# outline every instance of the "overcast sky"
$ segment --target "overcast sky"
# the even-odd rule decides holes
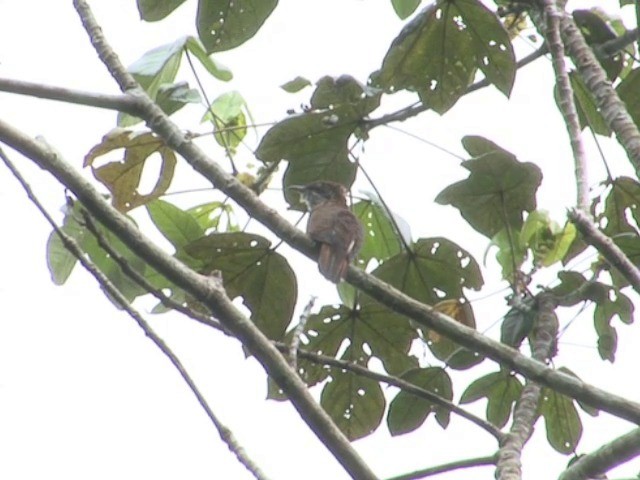
[[[135,478],[172,479],[251,478],[229,453],[179,375],[130,318],[113,308],[88,275],[78,269],[63,288],[52,285],[45,263],[45,243],[50,230],[5,169],[0,167],[0,203],[4,224],[0,258],[0,478]],[[233,89],[243,93],[257,123],[274,122],[309,99],[310,88],[295,96],[282,92],[278,86],[300,74],[314,81],[322,76],[348,73],[363,81],[380,64],[389,44],[402,27],[388,1],[328,0],[321,2],[283,0],[255,38],[236,50],[215,56],[236,75],[228,85],[214,80],[206,82],[211,97]],[[238,343],[178,316],[147,316],[181,358],[223,422],[231,427],[249,454],[272,479],[347,478],[343,471],[288,404],[265,401],[266,389],[263,372],[254,360],[245,358]],[[549,62],[543,59],[519,72],[511,101],[492,88],[468,96],[443,117],[430,113],[396,126],[462,156],[461,136],[482,134],[517,155],[520,160],[537,163],[545,173],[538,204],[563,223],[565,209],[574,202],[571,155],[564,127],[551,95],[553,77]],[[118,89],[96,57],[69,2],[0,0],[0,76],[113,94]],[[373,132],[362,159],[389,204],[411,224],[414,237],[445,235],[472,252],[480,263],[488,242],[465,226],[454,209],[433,205],[433,199],[445,185],[466,176],[457,158],[397,131],[381,128]],[[454,415],[445,432],[431,419],[414,434],[390,439],[385,427],[354,445],[381,477],[495,451],[494,441]],[[115,124],[115,113],[0,93],[0,117],[31,135],[42,135],[79,169],[85,153]],[[635,399],[639,394],[636,379],[638,327],[619,327],[620,342],[616,366],[599,361],[589,314],[575,320],[562,339],[557,366],[567,366],[598,386]],[[91,1],[105,34],[126,65],[151,48],[194,32],[195,1],[190,0],[164,22],[149,25],[139,21],[134,0]],[[495,294],[474,304],[479,329],[496,338],[505,307],[495,264],[491,254],[485,279],[490,285],[475,297]],[[567,460],[546,446],[543,423],[538,423],[535,435],[524,456],[527,480],[560,470]],[[57,183],[17,154],[9,152],[43,201],[59,220],[65,195]],[[300,277],[299,301],[304,304],[312,293],[321,293],[320,302],[336,299],[333,288],[319,276],[310,260],[283,249]],[[632,427],[602,414],[594,421],[581,415],[587,425],[579,451],[584,453]],[[618,174],[632,174],[619,147],[604,141],[606,156]],[[184,165],[171,190],[205,186]],[[590,137],[586,134],[594,188],[603,169]],[[201,112],[196,107],[178,117],[181,126],[198,132]],[[489,468],[446,476],[457,479],[493,478],[493,470]],[[456,398],[479,371],[453,375]],[[170,200],[187,207],[210,196],[173,196]],[[387,100],[386,109],[407,104],[413,97],[399,95]],[[281,192],[273,190],[263,198],[275,206],[282,206]],[[537,47],[518,41],[516,50],[521,57]],[[620,471],[634,475],[640,468],[637,461]],[[615,7],[618,1],[580,2]],[[480,370],[493,372],[497,367],[487,360]],[[469,408],[482,415],[484,404],[480,401]],[[250,132],[247,139],[254,148],[258,137]],[[251,160],[251,151],[243,150],[241,160]],[[573,317],[571,311],[562,317],[563,326]],[[139,306],[145,312],[154,304],[146,301]],[[537,279],[537,283],[550,282],[550,276]],[[368,188],[360,180],[355,190]]]

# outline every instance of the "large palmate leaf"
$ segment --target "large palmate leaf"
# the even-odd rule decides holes
[[[199,36],[208,53],[217,52],[231,49],[240,45],[255,35],[260,28],[273,11],[277,5],[278,0],[199,0],[196,23]]]
[[[511,414],[513,406],[520,397],[522,389],[522,384],[516,377],[505,370],[490,373],[472,382],[463,393],[460,400],[461,405],[473,402],[483,398],[487,398],[486,416],[487,420],[500,429],[505,426]]]
[[[444,205],[451,205],[459,209],[461,214],[474,229],[490,238],[505,228],[510,228],[515,231],[519,231],[523,223],[523,212],[535,210],[536,204],[535,194],[541,182],[542,176],[540,169],[534,164],[520,162],[510,153],[482,137],[471,136],[463,138],[463,145],[474,158],[461,163],[470,173],[468,178],[447,187],[436,198],[437,202]]]
[[[364,228],[365,233],[365,237],[363,245],[359,253],[359,258],[365,265],[372,259],[383,261],[396,254],[400,253],[402,246],[401,240],[394,225],[389,216],[382,207],[370,201],[360,201],[353,206],[353,211],[360,221]]]
[[[349,76],[344,75],[336,78],[324,76],[319,82],[311,100],[311,110],[304,113],[292,116],[278,123],[265,134],[256,151],[256,157],[265,162],[275,162],[286,159],[289,163],[284,176],[284,190],[285,198],[293,208],[299,209],[303,208],[298,195],[291,192],[287,186],[306,184],[319,180],[329,180],[349,186],[354,182],[356,166],[349,158],[348,140],[357,129],[361,119],[378,106],[380,94]]]
[[[435,412],[435,418],[443,428],[447,428],[451,411],[426,399],[417,396],[409,392],[400,391],[390,403],[387,419],[388,428],[392,435],[398,435],[410,432],[422,425],[430,413]],[[401,378],[423,389],[433,393],[446,400],[452,400],[453,396],[452,382],[446,371],[439,367],[413,369],[404,373]]]
[[[192,257],[201,262],[203,271],[210,272],[217,270],[221,272],[225,288],[230,298],[241,296],[252,314],[251,319],[270,339],[279,340],[283,338],[285,331],[291,320],[297,297],[297,284],[295,275],[285,258],[270,248],[270,242],[261,236],[238,232],[232,233],[213,233],[196,240],[184,246],[184,250]]]
[[[381,69],[374,77],[374,82],[390,92],[405,89],[416,91],[423,102],[439,113],[444,113],[462,96],[475,77],[476,69],[481,69],[489,81],[506,95],[510,94],[515,76],[516,67],[514,54],[508,34],[496,16],[477,0],[440,0],[426,8],[407,24],[392,44],[384,59]]]
[[[166,145],[162,139],[149,132],[137,132],[116,128],[106,135],[100,144],[93,147],[85,157],[83,166],[91,166],[94,176],[107,187],[111,194],[114,207],[123,212],[130,210],[158,198],[166,192],[172,180],[176,163],[176,154]],[[138,191],[145,163],[153,154],[158,154],[162,161],[159,176],[151,192],[147,194],[142,194]],[[123,151],[123,157],[121,161],[110,162],[98,167],[93,166],[97,158],[115,151]]]

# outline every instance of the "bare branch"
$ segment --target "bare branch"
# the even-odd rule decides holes
[[[513,413],[513,421],[509,434],[505,435],[505,440],[499,447],[496,478],[500,480],[518,480],[522,479],[521,462],[522,449],[529,439],[533,431],[533,427],[538,417],[539,401],[542,389],[541,385],[528,379],[522,391]],[[552,295],[548,293],[541,293],[537,298],[537,312],[531,341],[532,358],[544,364],[556,353],[558,326],[558,321],[554,311],[556,305]]]
[[[574,99],[574,94],[566,68],[564,57],[564,48],[560,34],[560,20],[562,14],[555,0],[544,0],[544,35],[551,54],[558,92],[558,105],[564,119],[573,152],[577,194],[576,206],[585,212],[589,211],[589,200],[588,195],[589,189],[587,173],[587,160],[581,136],[581,127]]]
[[[297,370],[297,353],[299,348],[301,336],[303,332],[314,305],[317,298],[318,297],[312,296],[305,307],[298,323],[292,333],[292,337],[287,354],[291,365],[294,370]]]
[[[445,464],[416,471],[410,473],[392,477],[386,480],[415,480],[443,473],[451,472],[459,469],[483,466],[495,465],[496,461],[496,455],[479,457],[456,461]]]
[[[585,455],[580,458],[569,467],[560,475],[559,480],[587,480],[593,478],[598,478],[609,470],[640,455],[640,429],[636,428],[630,432],[606,444],[589,454]]]
[[[113,110],[138,116],[138,103],[134,97],[124,94],[113,95],[81,91],[29,82],[0,78],[0,91],[31,96],[44,99],[62,101],[68,103],[100,108]]]
[[[636,292],[640,293],[640,270],[635,266],[618,246],[609,237],[602,233],[586,213],[576,210],[571,210],[568,215],[569,219],[581,233],[585,242],[593,246],[606,259],[608,263],[619,271],[629,282]]]
[[[171,362],[194,394],[197,400],[217,430],[221,438],[227,445],[231,452],[235,454],[241,464],[259,480],[267,480],[266,476],[247,454],[243,447],[239,443],[232,431],[219,420],[191,377],[186,370],[177,356],[166,343],[151,327],[137,310],[132,306],[118,289],[95,264],[88,259],[76,241],[62,230],[58,226],[37,198],[25,180],[2,150],[0,148],[0,158],[25,190],[28,197],[59,236],[65,248],[71,252],[85,269],[91,274],[105,292],[133,319],[149,338]]]

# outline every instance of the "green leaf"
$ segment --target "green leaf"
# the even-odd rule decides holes
[[[535,311],[524,311],[523,309],[514,307],[509,310],[505,316],[501,328],[501,342],[514,348],[518,349],[523,341],[529,334],[533,327],[535,319]]]
[[[426,399],[405,391],[400,391],[390,403],[387,418],[387,422],[390,433],[394,436],[411,432],[421,426],[431,412],[435,412],[436,419],[442,428],[447,428],[450,417],[449,410]],[[450,402],[453,397],[452,381],[444,369],[437,367],[411,369],[404,373],[401,378]]]
[[[463,144],[472,155],[480,155],[461,164],[471,173],[468,178],[447,187],[436,197],[436,202],[445,205],[451,205],[459,209],[461,214],[474,229],[490,238],[508,226],[519,231],[523,224],[522,215],[524,211],[533,211],[536,206],[535,193],[542,180],[542,174],[539,167],[531,163],[521,163],[510,153],[481,137],[464,137]]]
[[[598,7],[589,10],[585,9],[578,9],[573,11],[572,15],[577,25],[580,29],[588,45],[598,45],[617,38],[617,34],[609,24],[613,20],[607,16],[604,10]],[[603,56],[597,59],[605,71],[609,80],[614,81],[623,69],[624,62],[623,53],[619,52],[611,56]]]
[[[236,232],[210,234],[188,244],[183,247],[188,254],[203,263],[203,271],[208,272],[219,270],[222,274],[225,288],[230,298],[242,296],[245,306],[252,312],[251,320],[272,340],[281,340],[291,320],[297,297],[297,284],[295,275],[285,258],[271,249],[269,241],[261,236],[245,233]]]
[[[254,36],[278,4],[278,0],[199,0],[196,22],[199,37],[207,52],[218,52],[235,48]]]
[[[365,239],[359,254],[359,259],[365,266],[372,259],[383,261],[392,256],[400,253],[402,249],[402,245],[395,228],[389,217],[384,209],[370,201],[360,201],[353,206],[353,212],[363,225],[365,234]]]
[[[213,101],[203,119],[212,122],[215,128],[214,137],[218,144],[234,153],[236,148],[243,140],[247,132],[245,111],[247,108],[245,100],[239,92],[233,91],[221,95]]]
[[[585,84],[581,77],[575,72],[570,72],[569,76],[574,94],[577,111],[579,118],[580,124],[582,128],[589,127],[596,133],[607,137],[611,135],[611,131],[606,121],[600,112],[596,101],[591,92]],[[557,103],[559,99],[557,89],[554,89],[554,96]]]
[[[517,271],[523,263],[526,257],[526,248],[523,247],[517,236],[514,232],[510,232],[506,227],[492,237],[491,241],[485,253],[484,262],[486,265],[486,257],[491,247],[494,246],[498,248],[496,255],[496,259],[502,268],[502,278],[506,280],[513,281],[514,269]]]
[[[187,104],[190,103],[200,103],[201,99],[198,91],[194,89],[190,89],[186,81],[173,84],[163,84],[159,87],[156,98],[156,102],[167,115],[171,115]]]
[[[198,41],[193,37],[184,36],[171,43],[157,47],[147,52],[139,59],[129,66],[128,70],[152,99],[157,100],[161,88],[168,89],[174,83],[181,61],[183,53],[187,50],[197,58],[210,74],[221,80],[227,81],[232,78],[231,72],[224,66],[216,62],[208,56]],[[141,122],[139,118],[121,113],[118,117],[118,126],[129,126]],[[187,93],[182,95],[183,102],[193,98],[194,93]],[[170,103],[164,107],[169,108],[167,113],[171,112],[171,108],[175,108],[175,104]]]
[[[631,116],[636,125],[640,125],[640,97],[637,93],[640,89],[640,68],[636,68],[630,72],[616,88],[618,94],[621,100],[624,102],[628,112]]]
[[[416,9],[421,2],[421,0],[391,0],[392,5],[395,12],[397,16],[401,19],[405,19],[411,15]]]
[[[606,224],[604,228],[604,233],[615,238],[620,234],[629,232],[636,236],[638,232],[638,227],[640,224],[640,183],[632,178],[623,176],[614,179],[611,185],[611,189],[606,197],[604,204],[603,216],[606,220]],[[630,219],[634,219],[635,225],[630,222]]]
[[[573,224],[567,223],[563,229],[555,222],[551,220],[547,212],[543,210],[533,210],[527,217],[520,233],[519,242],[522,247],[527,247],[532,250],[534,258],[534,265],[539,266],[549,266],[558,261],[563,259],[574,239],[576,235],[576,230]]]
[[[511,414],[513,405],[517,402],[520,397],[522,389],[522,384],[515,376],[506,371],[500,371],[487,374],[471,383],[463,393],[460,400],[461,405],[473,402],[486,397],[487,399],[486,417],[488,421],[500,429],[505,426]]]
[[[603,360],[608,360],[613,363],[615,360],[615,354],[617,347],[617,332],[611,325],[612,320],[616,315],[622,321],[627,324],[631,324],[633,320],[634,305],[626,295],[614,289],[610,289],[604,301],[597,302],[594,313],[594,324],[596,332],[598,335],[598,352]]]
[[[174,151],[165,145],[162,139],[149,132],[145,133],[135,132],[119,128],[115,128],[104,137],[101,143],[93,147],[86,155],[83,163],[84,167],[90,166],[94,175],[111,193],[113,206],[121,212],[125,212],[158,198],[168,190],[172,180],[177,160]],[[149,194],[142,194],[138,192],[145,164],[153,154],[158,154],[161,159],[160,173],[155,185]],[[94,163],[98,157],[120,150],[124,150],[123,160],[109,162],[99,167],[94,167]]]
[[[516,68],[514,54],[507,32],[494,14],[476,0],[440,0],[425,9],[406,25],[390,47],[384,59],[381,69],[373,80],[389,92],[405,89],[417,92],[423,102],[441,114],[450,109],[464,93],[475,77],[476,70],[480,68],[488,79],[508,97],[514,81]]]
[[[217,232],[237,231],[239,230],[232,205],[222,202],[215,201],[192,207],[187,211],[198,223],[205,233],[210,233],[210,229]]]
[[[76,256],[71,253],[64,245],[59,235],[52,230],[47,241],[46,254],[48,268],[52,279],[53,283],[57,285],[63,285],[69,277],[77,261]],[[59,229],[82,245],[85,235],[90,235],[86,228],[77,221],[76,217],[80,218],[77,208],[67,209],[64,219],[63,224]]]
[[[579,415],[572,399],[566,396],[544,387],[541,394],[540,412],[544,419],[547,433],[547,438],[551,447],[560,453],[567,454],[573,453],[576,449],[582,434],[582,424]]]
[[[165,201],[157,199],[146,206],[149,215],[154,224],[167,240],[178,250],[190,243],[198,239],[204,235],[204,231],[193,216],[174,205]]]
[[[378,277],[419,301],[433,305],[445,299],[465,300],[463,288],[481,289],[483,281],[478,264],[469,253],[448,239],[437,237],[438,238],[420,239],[411,247],[411,252],[403,252],[388,259],[372,273]],[[483,361],[483,357],[460,346],[445,338],[436,341],[431,341],[427,344],[437,358],[444,361],[453,368],[464,369]]]
[[[137,0],[137,6],[141,19],[150,22],[161,20],[167,16],[183,3],[186,0]]]
[[[342,372],[336,369],[331,369],[332,380],[323,388],[320,401],[321,405],[348,439],[352,441],[371,434],[381,423],[386,403],[382,390],[378,382],[368,378],[348,372]]]
[[[306,87],[311,85],[311,83],[308,79],[298,76],[293,79],[281,85],[280,88],[289,93],[295,93],[305,88]]]

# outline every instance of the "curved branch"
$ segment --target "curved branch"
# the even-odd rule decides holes
[[[548,367],[521,354],[509,347],[460,324],[429,306],[421,303],[382,281],[350,265],[346,280],[384,305],[449,338],[462,346],[477,352],[527,377],[566,395],[635,423],[640,423],[640,404],[591,386],[576,378]],[[141,89],[133,91],[140,103],[140,117],[196,170],[248,212],[250,216],[264,225],[293,248],[310,258],[316,258],[317,250],[313,241],[258,198],[253,191],[226,172],[185,136],[147,96]],[[38,149],[34,150],[24,143],[24,135],[19,141],[12,133],[16,130],[0,121],[0,140],[4,139],[9,144],[16,144],[17,149],[55,173],[48,157],[41,157]],[[117,76],[124,69],[103,40],[91,41],[100,48],[99,55],[106,63],[112,75]],[[82,187],[91,188],[88,183],[82,177],[73,180],[74,186],[83,196]],[[127,78],[122,78],[119,82],[123,88],[131,88],[126,72]],[[99,27],[87,26],[87,30],[102,37]],[[128,244],[128,239],[116,228],[115,233]],[[168,271],[165,265],[157,265],[157,270]],[[200,287],[188,285],[185,289],[190,291]],[[180,278],[180,285],[186,285],[187,278]],[[75,4],[87,5],[82,0],[75,0]],[[100,197],[100,208],[105,203]],[[144,253],[143,258],[154,258]],[[215,314],[221,309],[216,305]],[[135,252],[142,247],[136,245]],[[254,346],[252,339],[248,347]],[[233,311],[232,318],[238,313]]]
[[[606,444],[589,454],[585,455],[580,458],[569,467],[560,475],[559,480],[586,480],[592,478],[604,478],[600,476],[613,468],[640,455],[640,429],[636,428],[630,432]]]
[[[495,455],[489,456],[479,457],[456,461],[434,467],[432,467],[393,477],[386,479],[389,480],[415,480],[443,473],[447,473],[459,469],[483,466],[495,465],[496,461]]]

